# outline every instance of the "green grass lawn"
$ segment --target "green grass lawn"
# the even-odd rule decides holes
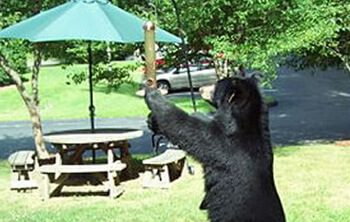
[[[38,191],[26,193],[18,193],[9,190],[10,170],[6,162],[0,162],[0,222],[7,222],[55,221],[62,222],[68,221],[83,222],[95,221],[160,222],[166,221],[175,222],[199,222],[206,221],[206,212],[200,211],[198,207],[204,194],[201,167],[191,159],[190,163],[196,165],[196,174],[187,176],[175,182],[170,190],[163,190],[141,189],[141,179],[124,182],[125,193],[120,197],[111,201],[105,196],[67,196],[53,198],[43,204],[40,200]],[[274,164],[276,184],[289,222],[348,222],[350,217],[350,147],[341,147],[333,145],[313,145],[311,146],[298,146],[278,148],[275,152],[275,160]]]
[[[68,79],[66,75],[74,70],[82,71],[87,69],[87,65],[75,65],[64,70],[59,66],[43,67],[39,78],[40,84],[39,90],[41,100],[40,104],[42,119],[60,119],[88,118],[89,95],[87,82],[77,85],[73,83],[67,84]],[[143,98],[137,97],[135,93],[138,89],[138,84],[141,80],[141,76],[140,72],[135,72],[132,76],[135,83],[122,85],[118,91],[107,93],[107,88],[103,85],[98,85],[94,87],[94,98],[97,118],[126,117],[132,116],[147,115],[149,112],[144,102]],[[7,89],[0,89],[0,121],[17,120],[29,120],[29,115],[21,98],[15,87]],[[190,112],[192,108],[190,99],[178,99],[173,102]],[[206,112],[212,108],[202,100],[197,100],[199,111]]]

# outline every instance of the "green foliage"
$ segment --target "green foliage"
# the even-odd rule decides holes
[[[338,0],[336,1],[331,1],[327,4],[322,4],[318,5],[319,14],[314,13],[321,18],[322,16],[324,21],[319,23],[321,25],[313,27],[313,29],[318,29],[325,33],[319,41],[313,41],[307,46],[300,47],[299,50],[293,52],[293,56],[286,61],[287,65],[301,69],[313,67],[319,67],[326,68],[329,66],[335,66],[340,67],[345,65],[345,67],[350,73],[350,68],[349,64],[350,58],[350,44],[349,40],[350,34],[350,1]]]
[[[328,65],[343,64],[349,60],[349,52],[350,2],[346,0],[293,0],[289,1],[273,0],[249,0],[241,1],[219,0],[193,0],[189,1],[175,0],[179,9],[185,35],[188,43],[194,50],[207,49],[212,49],[212,55],[214,59],[218,52],[225,52],[225,59],[229,60],[232,67],[243,65],[248,69],[259,71],[265,75],[264,84],[269,85],[276,76],[276,71],[279,66],[287,63],[293,66]],[[155,13],[158,25],[177,34],[181,32],[178,28],[172,0],[154,0],[152,5],[156,6],[156,11],[144,4],[142,8],[150,13]],[[138,0],[133,2],[139,4]]]
[[[94,83],[102,83],[106,84],[109,92],[113,90],[117,90],[121,85],[125,83],[130,84],[132,83],[131,74],[131,72],[135,72],[138,67],[136,64],[132,64],[124,66],[119,66],[114,64],[108,65],[101,63],[96,66],[94,66],[93,71],[95,75],[93,79]]]
[[[121,65],[118,63],[112,63],[108,64],[101,62],[93,65],[92,70],[92,79],[94,85],[101,84],[105,85],[107,88],[106,92],[110,93],[110,92],[118,90],[122,84],[132,84],[133,81],[130,75],[138,69],[140,65],[137,63],[132,63]],[[67,78],[72,81],[76,84],[80,84],[83,82],[88,80],[88,74],[87,70],[73,70],[67,74]],[[63,66],[65,70],[68,66]]]
[[[111,61],[123,59],[125,57],[131,54],[138,46],[138,44],[124,44],[100,42],[91,42],[93,69],[93,82],[95,85],[102,82],[108,86],[108,91],[117,90],[122,83],[130,83],[130,73],[136,70],[139,65],[133,65],[121,66],[112,64]],[[48,43],[42,44],[42,49],[44,52],[47,59],[53,57],[60,60],[63,64],[64,69],[68,66],[78,63],[84,64],[88,63],[88,41],[66,41],[64,42]],[[70,75],[66,76],[76,84],[80,84],[88,78],[88,72],[84,71],[79,71],[68,74]]]
[[[41,44],[45,59],[46,58],[55,58],[61,61],[62,63],[70,65],[76,63],[88,63],[88,55],[87,51],[88,43],[87,41],[79,41],[72,41],[50,42]],[[96,64],[101,62],[105,62],[109,60],[122,60],[127,56],[132,55],[133,51],[138,47],[143,47],[138,44],[126,44],[99,42],[92,42],[91,47],[92,47],[93,61]],[[108,58],[108,54],[107,50],[108,46],[110,49],[110,58]]]
[[[290,65],[294,67],[303,68],[311,66],[321,66],[349,64],[350,2],[346,0],[292,0],[288,1],[274,0],[247,0],[241,1],[219,0],[175,0],[178,6],[180,18],[182,22],[182,31],[179,27],[172,0],[154,0],[150,1],[136,0],[129,1],[117,0],[111,0],[112,3],[145,19],[151,19],[159,26],[177,35],[184,34],[189,45],[194,52],[204,49],[211,49],[213,58],[220,52],[224,52],[232,67],[243,65],[248,69],[253,69],[265,74],[265,84],[269,85],[276,76],[276,69],[281,65]],[[69,41],[65,42],[44,44],[44,58],[56,57],[67,64],[87,62],[86,43],[81,41]],[[1,2],[0,12],[3,18],[0,23],[12,16],[16,16],[15,22],[29,16],[34,6],[28,2],[10,0],[5,3]],[[141,44],[117,44],[111,43],[112,55],[112,60],[119,59],[131,54],[135,48],[143,48]],[[107,43],[93,43],[94,60],[97,64],[107,59]],[[170,52],[169,62],[182,63],[182,56],[176,47],[168,47]],[[63,0],[42,0],[43,9],[51,8],[66,1]],[[165,45],[160,43],[161,47]]]
[[[26,53],[28,52],[27,48],[28,48],[27,42],[26,42],[22,40],[3,40],[1,41],[0,42],[0,53],[4,55],[9,58],[9,62],[12,68],[16,71],[20,73],[23,73],[27,71],[26,64]],[[5,17],[0,10],[0,29],[3,27],[7,26],[7,25],[15,23],[20,17],[20,13],[15,13],[9,16]],[[12,83],[12,81],[8,75],[0,68],[0,86],[4,85],[8,85]]]
[[[234,12],[230,19],[224,20],[218,28],[224,34],[220,35],[214,34],[206,38],[206,41],[214,46],[214,51],[223,51],[228,58],[240,64],[244,64],[246,68],[257,70],[263,73],[267,78],[267,84],[276,77],[276,69],[279,65],[277,59],[304,48],[309,48],[313,43],[322,41],[334,35],[336,28],[333,22],[329,18],[336,9],[329,7],[330,3],[326,2],[320,5],[321,1],[310,0],[306,1],[247,1],[241,4],[232,4],[230,10],[227,10],[227,4],[216,4],[216,10],[223,14],[223,18],[228,15],[229,11]],[[219,1],[222,3],[227,1]]]

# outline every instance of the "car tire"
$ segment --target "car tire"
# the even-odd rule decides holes
[[[161,90],[170,91],[170,84],[166,81],[157,81],[157,89]]]

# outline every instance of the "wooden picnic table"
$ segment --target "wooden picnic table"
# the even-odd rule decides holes
[[[134,178],[138,172],[134,172],[131,165],[132,159],[129,149],[128,140],[134,138],[142,136],[143,134],[142,130],[134,129],[110,129],[96,129],[93,131],[85,129],[81,130],[73,130],[56,132],[44,135],[44,140],[52,144],[58,151],[55,158],[55,164],[51,165],[43,165],[40,169],[45,178],[44,178],[46,185],[48,179],[47,174],[54,174],[55,176],[54,180],[58,185],[53,192],[49,192],[50,188],[45,187],[43,196],[48,196],[56,194],[60,192],[66,181],[71,173],[94,173],[94,176],[98,175],[97,173],[108,172],[109,188],[111,189],[112,174],[116,177],[118,172],[123,171],[124,176]],[[102,150],[107,156],[107,164],[96,164],[95,159],[95,151]],[[88,164],[84,162],[83,155],[88,150],[92,150],[92,163]],[[110,195],[114,197],[115,193],[110,190]],[[118,150],[120,151],[119,156],[113,151]],[[102,181],[101,177],[96,176]]]
[[[63,163],[75,163],[78,161],[82,161],[82,156],[85,151],[90,150],[94,151],[92,152],[93,162],[95,162],[95,151],[102,149],[106,154],[108,149],[120,149],[120,156],[121,160],[126,162],[130,159],[131,155],[129,149],[128,140],[139,137],[143,135],[143,131],[138,129],[116,128],[109,128],[105,129],[95,129],[93,132],[89,129],[83,129],[63,131],[55,132],[44,135],[44,140],[50,143],[59,150],[58,151],[61,155]],[[69,151],[73,151],[73,154],[69,155]]]

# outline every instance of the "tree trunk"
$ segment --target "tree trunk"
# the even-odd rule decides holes
[[[21,96],[29,112],[32,122],[32,126],[37,154],[41,159],[50,157],[46,149],[43,137],[40,115],[38,104],[38,98],[34,99],[34,96],[29,95],[20,77],[20,74],[11,68],[8,62],[4,56],[0,53],[0,65],[4,70],[11,78],[15,82],[17,89]],[[35,59],[35,60],[40,59],[40,57]],[[35,85],[37,88],[37,82]],[[39,74],[39,72],[36,73]]]
[[[34,47],[34,61],[32,73],[32,106],[30,112],[31,113],[32,127],[35,143],[38,154],[41,159],[47,158],[49,157],[43,138],[43,133],[41,119],[40,115],[39,100],[39,77],[41,61],[42,59],[40,50],[40,46],[41,45],[37,44]]]
[[[42,0],[35,0],[34,3],[33,13],[34,15],[40,13],[40,12],[42,8]]]
[[[39,107],[37,106],[35,106],[30,110],[32,123],[32,127],[34,138],[34,140],[36,148],[37,153],[40,159],[45,159],[49,157],[49,155],[46,148],[43,137],[43,134],[41,121]]]

